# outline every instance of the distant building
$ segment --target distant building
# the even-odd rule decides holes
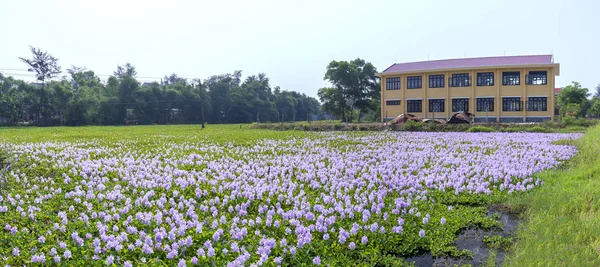
[[[554,95],[557,96],[558,96],[560,92],[562,89],[563,88],[554,88]]]
[[[143,82],[141,86],[152,86],[154,84],[158,82],[154,81],[152,82]]]
[[[509,56],[439,60],[393,64],[378,75],[381,79],[381,119],[389,120],[403,113],[411,113],[422,118],[450,118],[453,113],[463,111],[474,113],[477,121],[516,122],[532,122],[550,120],[554,119],[555,78],[560,72],[559,64],[553,62],[553,55],[534,55],[532,56]]]

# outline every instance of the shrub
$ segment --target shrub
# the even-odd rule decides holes
[[[473,126],[466,131],[469,132],[494,132],[495,130],[489,127],[481,126]]]
[[[570,126],[575,124],[575,119],[576,121],[575,117],[571,116],[564,116],[561,121],[561,123],[567,126]]]
[[[405,131],[422,131],[423,129],[423,123],[421,122],[412,121],[408,121],[403,124],[402,129]]]
[[[534,132],[545,133],[552,132],[551,129],[542,127],[540,126],[535,126],[526,130],[529,132]]]

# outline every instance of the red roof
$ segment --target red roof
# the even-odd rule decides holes
[[[384,73],[390,73],[435,70],[440,69],[463,68],[485,67],[500,66],[532,65],[552,64],[552,55],[532,55],[528,56],[511,56],[491,57],[471,58],[455,59],[437,60],[416,62],[402,63],[394,64],[385,70]]]
[[[559,94],[559,92],[560,92],[562,88],[554,88],[554,91],[555,95]]]

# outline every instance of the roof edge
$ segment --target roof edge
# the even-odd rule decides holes
[[[453,67],[449,68],[427,69],[422,69],[406,71],[392,72],[384,72],[376,73],[377,76],[389,75],[398,74],[406,74],[419,73],[428,72],[426,73],[458,70],[465,70],[488,69],[496,69],[494,68],[502,69],[511,68],[534,67],[546,67],[551,66],[559,69],[559,63],[548,63],[544,64],[536,64],[514,65],[493,65],[470,67]],[[556,76],[560,76],[558,70]]]

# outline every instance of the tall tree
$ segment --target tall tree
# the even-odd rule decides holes
[[[61,73],[61,68],[58,63],[58,59],[47,52],[41,50],[30,45],[30,49],[33,57],[30,59],[19,57],[20,60],[29,66],[28,71],[35,72],[36,78],[37,80],[42,82],[39,101],[35,106],[35,112],[37,116],[36,120],[39,124],[41,118],[44,117],[44,124],[50,123],[48,122],[53,113],[52,107],[48,105],[48,95],[45,89],[46,80],[52,79]]]
[[[44,86],[46,80],[51,79],[55,77],[61,73],[61,68],[58,63],[59,59],[44,51],[41,51],[41,49],[30,46],[31,53],[33,54],[33,59],[28,59],[20,57],[18,58],[29,66],[28,72],[29,71],[35,72],[37,80],[41,81]]]
[[[116,71],[114,72],[114,76],[118,78],[122,78],[127,77],[135,78],[137,76],[137,72],[135,67],[129,63],[126,63],[126,64],[122,66],[120,65],[118,66]]]
[[[339,90],[342,97],[345,103],[340,106],[343,120],[345,115],[345,110],[350,109],[350,115],[355,107],[359,110],[359,119],[361,112],[374,108],[370,99],[374,97],[378,97],[379,93],[378,79],[376,76],[377,70],[373,65],[359,58],[351,61],[333,61],[328,64],[326,73],[324,79],[329,81],[335,89]]]
[[[187,84],[187,79],[180,77],[175,73],[170,74],[172,75],[165,75],[163,79],[161,79],[161,84],[164,85],[173,85],[179,83]]]
[[[597,97],[599,97],[600,99],[600,83],[596,86],[594,96]]]
[[[136,92],[139,86],[139,84],[135,77],[137,74],[136,68],[129,63],[122,66],[118,66],[114,74],[118,78],[119,86],[118,84],[119,100],[119,111],[118,120],[124,122],[128,120],[127,114],[127,110],[133,107],[136,99]]]

